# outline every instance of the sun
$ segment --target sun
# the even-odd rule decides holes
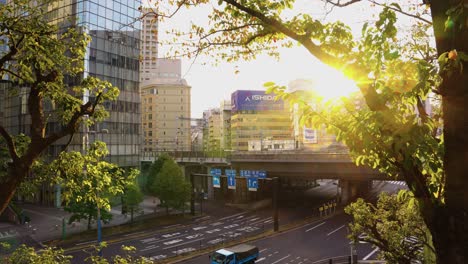
[[[352,94],[359,91],[359,89],[353,81],[347,78],[340,72],[328,66],[321,70],[320,69],[320,73],[317,77],[316,75],[317,85],[315,88],[317,93],[321,96],[327,101],[341,98],[342,97],[348,97]]]
[[[300,79],[290,82],[289,87],[291,91],[299,90],[310,91],[317,97],[326,102],[329,101],[333,101],[344,97],[348,97],[360,90],[353,81],[345,77],[341,72],[326,65],[322,65],[315,67],[313,73],[308,75],[304,79]]]

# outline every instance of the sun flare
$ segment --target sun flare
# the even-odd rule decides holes
[[[315,96],[320,97],[324,101],[329,101],[339,99],[343,97],[348,97],[359,90],[355,83],[351,80],[347,78],[340,72],[328,66],[324,65],[321,67],[316,69],[313,74],[310,75],[305,79],[296,80],[290,83],[290,88],[293,90],[302,90],[309,91],[313,92]]]

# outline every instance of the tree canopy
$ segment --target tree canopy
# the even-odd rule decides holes
[[[27,97],[26,106],[27,114],[30,118],[30,125],[26,132],[29,138],[27,144],[20,148],[13,134],[0,124],[0,134],[3,140],[2,148],[7,149],[9,156],[7,163],[7,174],[1,178],[0,193],[0,213],[4,210],[18,187],[30,173],[32,165],[49,146],[63,138],[70,143],[73,134],[78,131],[82,122],[86,119],[86,126],[108,117],[108,113],[103,106],[103,102],[116,99],[119,94],[119,90],[108,82],[92,77],[83,78],[85,52],[90,38],[81,28],[75,27],[74,21],[69,21],[68,27],[61,28],[56,24],[49,23],[48,18],[49,7],[56,1],[52,0],[43,0],[35,1],[35,5],[31,5],[29,0],[12,0],[5,4],[0,5],[0,43],[8,48],[0,50],[0,73],[3,79],[8,80],[11,84],[6,93],[9,97],[23,93]],[[52,131],[48,130],[52,122],[58,122],[57,130]],[[46,111],[46,106],[50,106],[53,111]]]
[[[96,141],[87,150],[86,156],[78,152],[62,152],[56,160],[42,169],[45,171],[40,174],[53,175],[45,178],[45,183],[62,185],[62,196],[66,205],[65,209],[73,214],[69,221],[70,223],[76,220],[87,219],[89,229],[92,220],[97,218],[97,208],[101,208],[101,220],[108,221],[112,219],[112,215],[108,213],[111,209],[110,198],[116,196],[124,194],[124,190],[133,185],[135,181],[138,171],[134,169],[127,171],[114,164],[104,161],[103,158],[108,155],[108,151],[104,142]]]
[[[314,17],[313,10],[296,12],[296,0],[273,1],[244,0],[182,0],[169,2],[175,7],[167,12],[158,3],[155,11],[160,18],[170,18],[182,8],[205,5],[210,9],[208,26],[193,25],[188,32],[172,31],[174,39],[168,40],[173,43],[183,43],[182,48],[177,47],[177,53],[189,57],[196,57],[203,53],[222,60],[254,59],[263,52],[277,57],[279,47],[290,47],[297,44],[303,47],[316,59],[339,70],[355,82],[361,92],[358,99],[362,104],[353,99],[346,99],[335,105],[329,104],[318,112],[298,96],[285,92],[285,88],[270,82],[265,85],[269,91],[277,93],[279,97],[299,105],[303,112],[303,123],[312,126],[324,125],[350,148],[350,153],[358,164],[371,166],[391,175],[398,175],[404,178],[419,203],[420,212],[432,235],[439,263],[466,263],[468,259],[468,234],[464,226],[468,219],[468,179],[464,170],[468,155],[468,126],[466,122],[468,93],[467,87],[468,43],[467,7],[462,0],[436,1],[409,1],[410,9],[404,9],[396,2],[369,0],[380,12],[375,22],[364,23],[360,38],[353,36],[349,26],[340,21],[328,23]],[[401,39],[395,24],[398,14],[416,18],[416,28],[431,27],[436,45],[434,52],[417,33],[407,40]],[[326,0],[332,6],[345,7],[363,1],[357,0],[342,1]],[[430,95],[437,108],[431,113],[426,111],[427,99]]]
[[[433,255],[434,251],[431,245],[431,241],[427,236],[428,231],[418,210],[416,204],[412,203],[409,195],[390,195],[382,192],[376,205],[366,202],[360,198],[355,202],[345,208],[345,212],[353,217],[353,221],[350,225],[350,237],[356,243],[363,242],[367,242],[379,248],[381,257],[389,263],[401,264],[406,263],[410,264],[416,261],[429,264],[428,258],[424,258],[425,248],[428,248]]]
[[[166,212],[170,208],[180,209],[184,210],[187,202],[190,200],[191,192],[191,186],[190,182],[186,180],[183,174],[181,169],[175,161],[171,159],[167,159],[164,163],[161,170],[156,178],[151,188],[152,192],[161,200],[162,204],[166,207]]]
[[[134,216],[134,212],[139,208],[139,204],[144,200],[144,196],[140,189],[140,188],[137,182],[133,182],[135,183],[128,185],[125,189],[124,195],[122,200],[123,202],[122,206],[127,210],[124,211],[130,211],[131,218],[131,222],[133,222]]]

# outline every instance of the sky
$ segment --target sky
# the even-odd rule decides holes
[[[319,84],[339,80],[341,85],[345,79],[341,74],[320,62],[303,48],[298,46],[297,47],[280,49],[280,60],[264,55],[259,56],[253,61],[239,61],[232,63],[222,63],[216,66],[208,64],[204,65],[203,62],[210,62],[210,57],[201,57],[194,62],[186,58],[182,58],[182,74],[192,88],[191,95],[191,115],[195,118],[200,118],[204,110],[215,107],[219,107],[221,100],[230,98],[231,93],[237,90],[264,90],[263,84],[271,81],[284,86],[296,79],[310,79]],[[298,6],[300,11],[308,13],[321,20],[330,21],[341,20],[350,26],[354,35],[359,35],[363,22],[374,19],[370,11],[377,12],[376,8],[369,8],[369,4],[357,4],[347,8],[335,8],[327,14],[323,0],[304,0]],[[159,39],[167,38],[164,32],[171,28],[185,29],[189,27],[191,21],[198,23],[206,23],[208,8],[192,8],[188,10],[182,10],[173,17],[159,24]],[[167,54],[167,47],[159,47],[160,54]]]

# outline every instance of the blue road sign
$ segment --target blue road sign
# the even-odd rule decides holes
[[[210,168],[210,175],[220,175],[222,174],[221,169],[216,168],[212,168],[211,170]]]
[[[220,181],[220,176],[218,175],[214,175],[212,176],[213,180],[213,187],[218,188],[222,187],[221,186]]]
[[[266,178],[267,176],[267,172],[265,171],[258,171],[258,177],[261,178]]]
[[[227,176],[228,184],[228,189],[236,189],[236,182],[235,175],[229,175]]]
[[[243,176],[246,177],[251,177],[252,175],[252,171],[248,170],[244,170]]]
[[[236,170],[230,169],[226,169],[225,172],[226,176],[236,176]]]
[[[251,191],[257,191],[258,187],[258,178],[253,177],[249,177],[247,178],[248,186],[248,190]]]

